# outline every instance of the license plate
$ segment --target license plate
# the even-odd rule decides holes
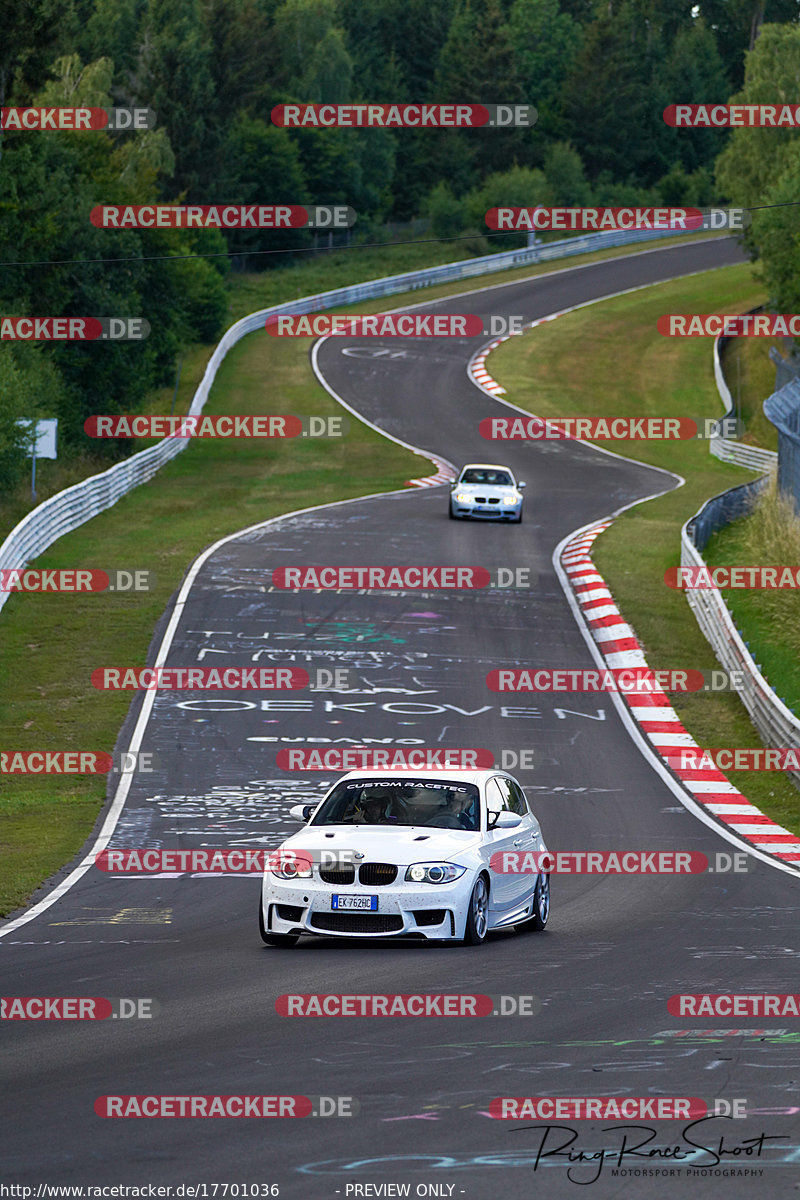
[[[338,895],[334,894],[331,898],[331,909],[335,911],[346,910],[357,910],[376,911],[378,908],[378,897],[367,895]]]
[[[487,506],[478,506],[473,510],[480,513],[492,512],[494,510]]]

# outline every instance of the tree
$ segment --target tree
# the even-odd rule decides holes
[[[545,154],[543,170],[546,182],[544,193],[544,203],[551,206],[578,206],[588,204],[591,200],[591,188],[586,178],[580,156],[570,144],[565,142],[557,142],[550,145]]]
[[[768,287],[771,300],[780,311],[795,312],[800,301],[800,212],[797,203],[800,180],[800,151],[796,134],[791,129],[743,127],[735,129],[716,166],[717,182],[724,196],[735,204],[755,208],[746,240],[752,251],[760,255],[762,276]],[[745,79],[742,91],[731,99],[731,103],[796,104],[800,74],[800,28],[795,25],[764,25],[754,48],[746,57]]]
[[[83,420],[94,412],[134,411],[151,388],[171,381],[180,344],[220,333],[228,307],[219,262],[178,258],[194,251],[219,251],[225,244],[217,231],[109,230],[94,227],[88,216],[100,197],[107,204],[139,204],[157,199],[161,173],[172,166],[171,148],[162,128],[132,136],[92,132],[21,133],[8,136],[0,182],[0,303],[4,312],[73,317],[144,317],[151,325],[151,335],[141,343],[69,342],[41,346],[41,355],[62,381],[55,402],[62,443],[84,446]],[[111,78],[107,59],[84,66],[76,56],[64,56],[54,64],[55,75],[32,100],[36,102],[109,105],[103,86]]]
[[[272,11],[275,6],[274,0],[270,0],[268,5],[262,0],[206,0],[206,26],[210,43],[214,49],[210,62],[215,92],[216,115],[221,129],[228,130],[239,111],[251,116],[263,118],[277,101],[276,80],[281,64],[272,29]]]
[[[710,207],[716,202],[717,198],[715,185],[712,172],[707,167],[699,167],[693,172],[688,172],[680,163],[676,163],[670,170],[657,184],[659,204],[668,207]]]
[[[514,104],[526,102],[517,72],[517,64],[505,11],[500,0],[485,0],[473,7],[470,0],[464,0],[454,15],[447,40],[442,48],[434,83],[436,99],[441,103]],[[479,160],[483,171],[498,171],[516,160],[525,161],[531,157],[531,133],[523,127],[485,128],[454,134],[462,146],[469,146],[473,163]],[[446,145],[454,141],[452,131],[442,131],[431,136],[429,165],[438,177],[443,177],[436,167],[444,151],[452,162],[452,149]]]
[[[753,50],[762,29],[765,15],[773,25],[797,22],[800,11],[797,0],[700,0],[699,7],[700,14],[710,28],[714,30],[724,66],[733,87],[740,87],[744,78],[746,53]]]
[[[216,98],[211,66],[212,50],[202,18],[199,0],[149,0],[143,28],[143,37],[138,66],[139,100],[156,111],[158,123],[166,129],[175,158],[175,168],[167,187],[173,196],[205,204],[216,189],[220,136],[215,104]]]
[[[562,10],[559,0],[514,0],[509,17],[508,28],[522,93],[528,102],[534,104],[538,112],[536,131],[539,138],[558,134],[561,130],[561,93],[564,81],[573,65],[580,46],[581,28],[569,13]]]
[[[771,305],[779,312],[800,312],[800,210],[796,202],[800,191],[800,148],[795,141],[790,150],[779,180],[766,192],[764,199],[768,204],[778,206],[754,214],[751,237],[760,255],[760,274],[766,285]]]
[[[419,102],[434,98],[434,74],[456,10],[456,0],[339,0],[340,19],[347,32],[347,43],[354,62],[354,75],[361,97],[375,101],[402,99]],[[404,86],[402,93],[382,89],[387,80],[382,77],[382,66],[394,57]]]
[[[311,202],[313,195],[306,182],[298,145],[289,131],[240,112],[233,122],[227,138],[221,188],[229,204],[302,204]],[[253,250],[282,249],[290,250],[309,245],[311,239],[306,229],[278,230],[245,230],[228,232],[227,239],[229,248],[243,254]],[[263,256],[249,260],[248,265],[261,270],[273,264],[271,258]]]
[[[426,200],[425,213],[431,220],[431,232],[434,237],[442,239],[455,236],[461,233],[464,227],[466,213],[464,201],[456,198],[447,183],[442,181],[435,185]]]
[[[58,374],[47,357],[43,347],[32,344],[7,344],[0,345],[0,494],[7,493],[19,482],[26,469],[31,438],[28,430],[16,423],[20,420],[33,420],[57,416],[62,389]]]
[[[677,33],[663,68],[659,72],[663,91],[669,98],[668,103],[720,103],[729,93],[729,84],[717,46],[716,36],[699,17],[691,26],[682,28]],[[709,129],[674,129],[665,127],[661,135],[662,142],[670,147],[671,161],[678,161],[691,172],[704,165],[709,166],[722,148],[727,136],[725,131]]]
[[[78,24],[74,6],[71,0],[4,0],[2,15],[2,38],[0,42],[0,106],[6,106],[10,103],[25,104],[31,93],[41,86],[47,76],[50,63],[60,53],[68,52],[73,48]]]
[[[603,12],[585,31],[582,45],[564,88],[564,109],[569,139],[579,152],[591,180],[604,170],[610,171],[614,179],[647,185],[652,183],[668,169],[671,161],[662,113],[669,99],[658,76],[657,66],[664,57],[664,46],[658,27],[643,17],[631,0],[623,0],[620,10],[612,15]]]
[[[782,174],[790,160],[797,134],[788,128],[735,128],[727,145],[717,161],[717,180],[725,196],[737,204],[748,206],[762,204],[766,193]],[[747,54],[745,81],[742,91],[732,97],[729,102],[755,104],[763,103],[796,105],[800,85],[800,25],[765,25],[753,50]]]
[[[79,34],[76,45],[81,57],[86,61],[92,61],[102,58],[110,58],[114,64],[118,84],[124,94],[126,81],[135,71],[140,28],[148,0],[94,0],[91,15]]]
[[[507,171],[495,173],[487,177],[480,186],[473,189],[466,198],[467,212],[470,222],[486,230],[485,215],[489,209],[500,206],[511,207],[534,207],[545,202],[547,183],[544,173],[537,168],[528,168],[516,166]]]
[[[274,37],[280,64],[277,80],[279,87],[306,103],[323,102],[338,103],[349,99],[352,76],[352,62],[345,46],[344,32],[337,24],[338,14],[336,0],[285,0],[275,12]]]

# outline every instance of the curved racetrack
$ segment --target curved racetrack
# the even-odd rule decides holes
[[[607,1163],[592,1195],[704,1196],[795,1196],[800,1165],[797,1117],[786,1111],[800,1102],[798,1021],[674,1019],[666,999],[676,992],[790,992],[797,986],[797,879],[756,862],[749,874],[679,878],[554,877],[552,922],[544,935],[504,933],[478,949],[313,939],[288,952],[262,947],[255,922],[259,881],[253,877],[113,877],[91,869],[31,920],[6,925],[0,944],[4,995],[154,997],[160,1009],[152,1021],[4,1022],[6,1171],[24,1184],[275,1183],[291,1199],[399,1195],[378,1185],[436,1185],[435,1195],[480,1199],[574,1194],[564,1157],[535,1163],[541,1132],[485,1114],[498,1095],[739,1097],[765,1114],[705,1126],[709,1144],[780,1135],[760,1155],[727,1157],[721,1167],[763,1170],[763,1176],[613,1177]],[[531,662],[550,667],[595,665],[552,567],[553,550],[568,533],[635,500],[673,486],[673,477],[575,443],[490,445],[477,437],[477,423],[497,407],[466,378],[465,365],[482,340],[350,341],[336,337],[319,347],[318,368],[329,389],[386,432],[453,462],[500,457],[527,481],[525,522],[498,528],[446,520],[446,488],[411,489],[283,517],[225,542],[198,569],[181,610],[166,612],[147,659],[152,663],[171,620],[168,665],[267,666],[292,656],[298,666],[349,667],[352,693],[241,694],[228,700],[160,692],[143,727],[142,749],[159,754],[163,769],[132,784],[112,841],[113,846],[274,846],[289,829],[288,804],[319,795],[331,776],[284,774],[274,764],[281,739],[415,739],[424,744],[535,750],[536,770],[519,772],[552,848],[730,850],[731,845],[689,813],[636,748],[606,695],[500,696],[484,686],[490,668]],[[425,306],[433,310],[523,314],[526,321],[605,294],[741,260],[734,241],[713,240],[599,262]],[[269,591],[265,574],[276,566],[309,563],[385,564],[389,562],[532,566],[535,588],[516,592],[368,594]],[[538,1017],[466,1019],[286,1019],[274,1012],[279,994],[352,991],[534,994],[544,1002]],[[362,1109],[352,1120],[106,1120],[92,1111],[96,1097],[106,1094],[352,1094]],[[576,1145],[588,1150],[620,1145],[621,1133],[584,1122]],[[661,1124],[652,1146],[671,1146],[682,1124]],[[623,1165],[639,1171],[674,1165],[662,1159],[631,1158]],[[138,699],[123,733],[127,745],[142,705]],[[591,1179],[598,1167],[584,1164],[576,1178]]]

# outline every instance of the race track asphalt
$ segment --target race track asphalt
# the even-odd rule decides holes
[[[798,1020],[675,1018],[667,1012],[667,997],[680,992],[793,992],[798,980],[797,878],[753,860],[747,874],[644,877],[554,876],[552,917],[546,933],[495,934],[480,948],[309,938],[290,951],[263,947],[257,929],[258,878],[114,876],[92,868],[33,920],[0,929],[2,995],[147,997],[158,1004],[154,1018],[91,1022],[4,1022],[3,1178],[16,1184],[156,1185],[213,1184],[276,1184],[288,1200],[423,1194],[477,1199],[569,1196],[600,1171],[592,1196],[796,1197],[800,1169]],[[484,676],[497,666],[592,667],[594,663],[552,566],[553,550],[567,534],[632,502],[675,485],[673,477],[573,442],[487,444],[476,429],[498,406],[466,378],[465,363],[483,339],[335,339],[320,345],[316,365],[327,387],[386,432],[453,462],[505,460],[527,483],[524,523],[499,527],[447,521],[447,488],[416,488],[287,516],[228,540],[200,565],[180,612],[165,612],[150,649],[151,664],[172,619],[168,665],[346,667],[350,692],[240,693],[226,698],[159,692],[144,728],[141,747],[158,755],[159,770],[134,778],[112,840],[112,847],[274,846],[293,829],[288,806],[320,796],[333,777],[323,772],[291,774],[276,767],[275,752],[299,739],[320,747],[390,738],[392,742],[534,751],[535,769],[518,771],[552,848],[730,851],[730,843],[690,814],[634,744],[607,695],[504,695],[488,691]],[[685,1122],[657,1122],[649,1147],[618,1163],[536,1156],[545,1134],[528,1122],[491,1120],[491,1099],[502,1095],[745,1098],[751,1116],[697,1126],[694,1140],[727,1153],[672,1156]],[[741,261],[733,240],[711,240],[572,268],[425,306],[431,310],[522,315],[525,321],[611,293]],[[532,568],[528,590],[406,593],[280,591],[269,587],[274,567],[303,564],[457,564]],[[355,992],[535,994],[543,1004],[538,1016],[451,1019],[285,1018],[274,1011],[279,994]],[[265,1094],[352,1096],[361,1104],[358,1116],[296,1120],[109,1120],[95,1115],[95,1100],[106,1095]],[[624,1133],[607,1125],[564,1121],[578,1132],[571,1153],[619,1149]],[[143,705],[134,701],[119,744],[127,747]],[[550,1132],[547,1151],[572,1136]],[[650,1135],[627,1130],[629,1149]],[[713,1174],[748,1168],[763,1176]]]

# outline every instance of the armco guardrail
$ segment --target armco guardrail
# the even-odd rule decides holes
[[[741,682],[737,692],[764,744],[773,747],[800,746],[800,721],[780,699],[764,678],[736,628],[732,615],[720,591],[715,588],[686,589],[687,599],[700,628],[725,670],[740,672]],[[681,533],[681,565],[689,567],[707,566],[701,553],[714,533],[747,513],[758,495],[769,485],[769,475],[779,459],[774,452],[718,437],[710,440],[710,452],[722,460],[768,473],[757,480],[735,487],[708,501],[684,526]],[[714,340],[714,375],[727,418],[735,415],[733,400],[722,371],[720,350],[728,338],[721,337]],[[790,772],[794,782],[800,787],[800,773]],[[796,407],[800,410],[800,385],[798,385]]]
[[[787,493],[794,498],[795,506],[800,510],[800,380],[794,379],[764,401],[764,413],[778,431],[779,440],[778,463],[778,488],[781,493]]]
[[[190,406],[190,415],[201,413],[219,366],[230,348],[246,335],[262,327],[267,315],[316,311],[503,270],[647,240],[687,235],[679,230],[635,230],[593,234],[522,248],[365,282],[298,299],[250,314],[229,328],[213,352]],[[0,547],[0,568],[21,568],[59,538],[115,504],[123,495],[151,478],[168,461],[184,449],[189,439],[172,437],[134,455],[128,459],[53,496],[32,510],[9,534]],[[10,593],[0,592],[0,609]]]
[[[775,452],[757,447],[747,445],[720,436],[710,438],[709,445],[710,453],[719,459],[754,470],[768,472],[775,468],[778,456]],[[730,338],[723,335],[714,339],[713,347],[714,369],[715,379],[719,394],[725,407],[723,419],[736,416],[734,402],[724,376],[721,363],[721,351]],[[757,309],[751,311],[761,311]]]
[[[742,683],[736,690],[764,744],[771,747],[800,746],[800,721],[780,699],[764,678],[737,630],[732,616],[719,590],[715,588],[687,589],[686,596],[701,630],[713,649],[721,665],[727,670],[740,672]],[[681,565],[689,567],[706,566],[701,552],[714,532],[746,513],[754,499],[768,485],[768,476],[729,490],[710,500],[684,526],[681,533]],[[795,783],[800,787],[800,772],[790,772]]]

